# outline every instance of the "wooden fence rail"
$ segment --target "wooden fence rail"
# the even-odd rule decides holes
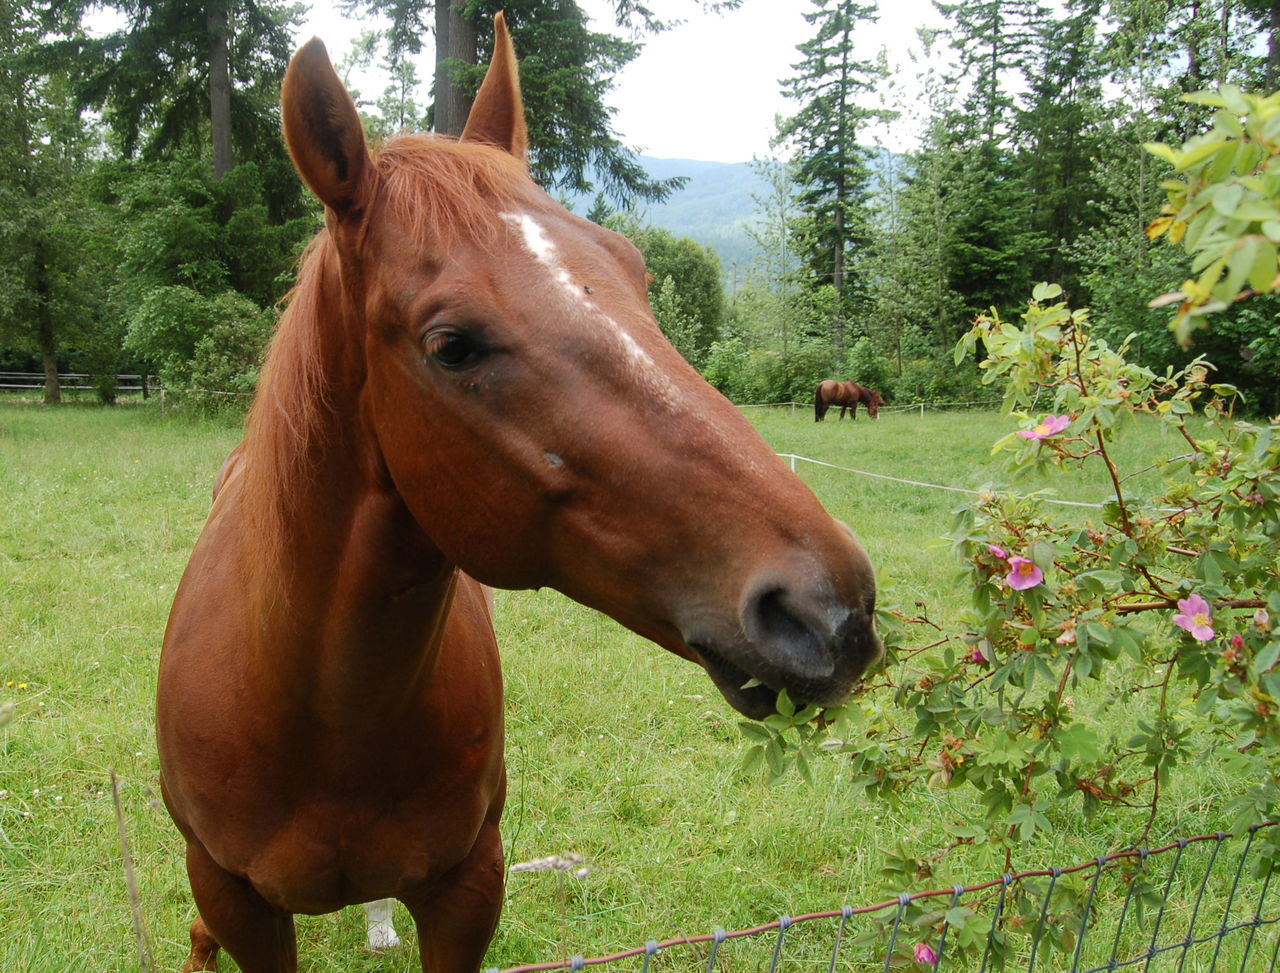
[[[42,391],[45,385],[45,375],[41,373],[0,371],[0,390],[25,391]],[[156,390],[160,387],[158,379],[155,375],[117,374],[116,394],[140,393],[145,397],[152,391]],[[93,383],[96,376],[88,373],[58,373],[59,387],[63,391],[96,391],[98,386]]]

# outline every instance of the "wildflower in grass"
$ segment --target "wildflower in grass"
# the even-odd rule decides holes
[[[1069,424],[1071,420],[1069,415],[1056,416],[1049,414],[1040,423],[1031,429],[1018,431],[1017,435],[1023,438],[1037,440],[1042,440],[1050,436],[1055,435],[1065,429]]]
[[[925,942],[918,942],[914,948],[914,957],[917,962],[932,967],[936,965],[937,961],[937,955],[933,949]]]
[[[1204,642],[1212,639],[1215,634],[1212,624],[1212,613],[1209,603],[1199,594],[1194,594],[1187,598],[1178,600],[1177,605],[1179,611],[1174,617],[1174,624],[1190,633],[1195,640]]]
[[[1000,559],[1006,559],[1008,555],[1004,548],[996,544],[988,544],[988,551],[994,556]]]
[[[1014,590],[1024,590],[1032,588],[1040,584],[1043,580],[1043,572],[1034,562],[1027,558],[1019,556],[1015,556],[1008,559],[1010,571],[1005,579],[1007,584]]]

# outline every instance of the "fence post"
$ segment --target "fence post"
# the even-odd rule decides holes
[[[925,403],[922,401],[920,404],[920,417],[923,419],[925,415]]]

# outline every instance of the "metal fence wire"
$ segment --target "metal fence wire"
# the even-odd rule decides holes
[[[644,973],[672,970],[789,973],[911,973],[915,971],[1008,971],[1090,973],[1123,970],[1157,973],[1250,973],[1275,969],[1280,948],[1280,896],[1271,894],[1270,844],[1278,839],[1272,822],[1254,827],[1239,839],[1223,832],[1176,840],[1161,847],[1102,855],[1071,867],[1007,874],[981,884],[907,893],[872,905],[790,916],[751,928],[655,941],[610,955],[490,969],[485,973],[526,973],[616,964]]]

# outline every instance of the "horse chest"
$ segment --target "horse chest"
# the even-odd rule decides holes
[[[193,795],[188,809],[208,851],[227,871],[245,876],[268,901],[289,912],[323,913],[351,903],[395,895],[442,875],[469,854],[483,821],[500,805],[504,781],[500,736],[480,732],[466,747],[437,754],[427,743],[417,746],[386,741],[362,756],[356,747],[335,745],[327,755],[314,746],[302,748],[289,759],[276,753],[247,768],[219,791]]]

